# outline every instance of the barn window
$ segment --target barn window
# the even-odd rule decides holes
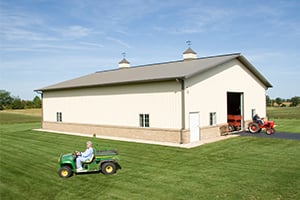
[[[56,121],[58,122],[62,122],[62,112],[57,112],[56,115]]]
[[[212,126],[216,125],[216,112],[211,112],[209,116],[210,116],[210,126]]]
[[[149,114],[140,114],[139,117],[140,127],[149,127]]]
[[[256,113],[256,109],[251,109],[251,113],[252,119]]]

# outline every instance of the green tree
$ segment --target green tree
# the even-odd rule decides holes
[[[18,98],[14,98],[13,103],[12,101],[11,108],[14,109],[24,109],[25,107],[25,101],[20,99],[21,98],[16,97]]]
[[[40,97],[36,96],[35,96],[33,100],[33,107],[36,108],[41,108],[41,101]]]
[[[275,100],[276,103],[279,107],[283,102],[284,100],[279,97],[278,96]]]
[[[27,100],[25,100],[25,109],[27,109],[34,108],[33,101]]]
[[[271,103],[272,105],[272,101],[268,95],[266,97],[266,105],[268,106],[272,106]]]
[[[294,96],[296,97],[291,98],[291,102],[290,107],[294,107],[298,106],[298,105],[300,102],[300,97],[298,96]]]
[[[10,92],[4,90],[0,90],[0,110],[6,109],[7,108],[11,106],[9,105],[11,105],[13,101],[13,97],[11,97]]]

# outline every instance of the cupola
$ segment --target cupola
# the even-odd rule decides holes
[[[126,68],[130,67],[130,63],[124,58],[119,62],[119,68]]]
[[[184,53],[183,51],[183,59],[186,60],[192,60],[197,58],[197,53],[195,52],[189,47]]]
[[[119,68],[129,68],[130,66],[130,62],[125,59],[125,55],[127,54],[123,53],[121,54],[123,54],[123,58],[119,63]]]

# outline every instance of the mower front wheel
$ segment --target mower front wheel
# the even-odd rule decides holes
[[[266,134],[269,135],[274,134],[275,133],[275,129],[271,128],[267,128],[266,130]]]
[[[59,172],[59,176],[62,178],[67,178],[71,176],[72,176],[73,173],[71,168],[68,166],[64,166],[60,168],[58,174]]]

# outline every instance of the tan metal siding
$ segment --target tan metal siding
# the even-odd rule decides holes
[[[150,83],[105,87],[78,89],[62,91],[52,91],[44,92],[44,97],[43,101],[44,105],[44,121],[55,122],[56,120],[56,112],[62,112],[62,116],[63,122],[72,123],[110,125],[137,127],[139,126],[139,114],[150,114],[150,127],[157,128],[162,128],[179,129],[181,124],[180,123],[181,112],[180,101],[180,84],[174,80],[174,81]]]
[[[186,124],[188,124],[188,112],[200,112],[200,127],[209,126],[209,112],[217,112],[217,124],[227,124],[227,102],[226,98],[227,92],[240,92],[244,94],[244,116],[245,120],[251,120],[251,109],[255,108],[256,110],[262,117],[266,115],[265,98],[265,88],[247,69],[243,64],[236,60],[233,60],[207,72],[191,78],[186,81]]]

